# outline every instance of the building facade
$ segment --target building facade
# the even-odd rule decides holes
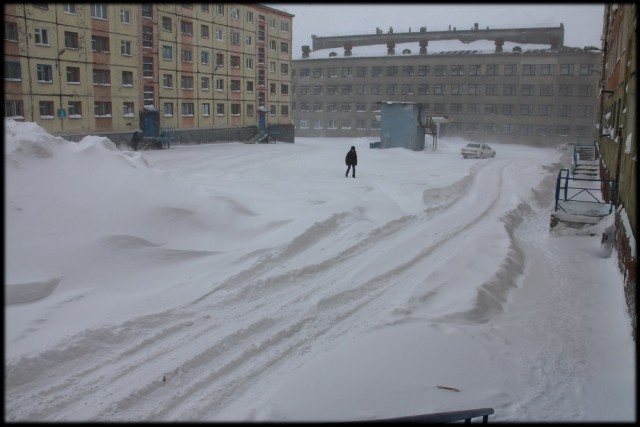
[[[616,207],[616,223],[614,240],[619,258],[619,266],[625,280],[625,292],[635,338],[636,334],[636,286],[637,252],[636,246],[638,229],[637,220],[637,158],[638,154],[637,129],[637,7],[633,3],[617,4],[605,4],[602,44],[601,87],[599,94],[599,110],[597,140],[600,155],[600,174],[603,179],[614,179],[617,183],[617,194],[609,194]]]
[[[425,41],[415,48],[396,53],[392,42],[379,46],[379,55],[352,56],[347,36],[342,36],[345,49],[343,56],[331,51],[323,57],[305,58],[303,46],[303,58],[293,60],[293,117],[297,136],[338,136],[351,137],[378,136],[380,129],[380,102],[410,102],[420,104],[427,115],[447,117],[450,122],[441,125],[440,136],[458,136],[481,142],[504,141],[538,145],[592,141],[594,124],[597,113],[597,97],[600,56],[598,52],[560,46],[556,36],[546,49],[525,49],[518,47],[506,52],[496,43],[496,51],[452,51],[428,53]],[[409,36],[395,33],[395,37]],[[411,36],[420,37],[415,31]]]
[[[35,122],[53,135],[130,133],[141,128],[140,111],[158,111],[162,129],[213,129],[257,126],[259,107],[267,110],[270,124],[287,124],[291,123],[291,65],[292,15],[266,6],[250,3],[141,3],[137,4],[117,3],[36,3],[8,4],[4,5],[5,21],[5,117]]]

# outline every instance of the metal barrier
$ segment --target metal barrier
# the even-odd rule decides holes
[[[395,422],[424,423],[449,423],[464,420],[465,424],[469,424],[473,418],[482,417],[482,423],[484,424],[488,423],[488,416],[494,414],[494,408],[480,408],[478,409],[463,410],[409,416],[394,418],[380,419],[363,421],[345,422],[351,424],[354,423],[369,423],[384,422],[382,423]],[[334,424],[342,424],[343,422],[331,423]]]
[[[584,214],[590,216],[605,216],[611,213],[613,209],[613,200],[615,200],[616,188],[616,181],[611,179],[607,180],[569,177],[569,169],[561,169],[558,174],[555,195],[555,211],[560,210],[564,212],[578,214]],[[607,190],[612,190],[607,193],[612,195],[610,202],[604,201],[601,196],[603,186],[608,186]]]

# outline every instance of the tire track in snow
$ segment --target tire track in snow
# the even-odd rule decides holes
[[[10,408],[12,419],[82,419],[101,420],[197,419],[215,416],[216,410],[250,388],[248,384],[273,371],[294,351],[316,342],[325,335],[338,336],[350,327],[342,322],[362,311],[387,291],[389,281],[415,267],[452,237],[474,226],[475,222],[489,214],[497,199],[489,200],[474,193],[472,188],[478,185],[489,185],[502,178],[491,168],[482,167],[476,174],[473,185],[448,210],[464,211],[466,220],[455,224],[448,224],[447,215],[402,217],[376,229],[368,236],[332,258],[291,271],[262,278],[266,272],[295,252],[286,249],[274,258],[264,258],[259,263],[224,283],[226,292],[215,295],[221,299],[211,303],[212,292],[188,306],[190,311],[158,314],[158,323],[149,325],[148,318],[135,319],[126,325],[133,331],[113,338],[107,355],[101,355],[102,349],[80,351],[81,355],[99,356],[99,362],[83,360],[83,356],[67,363],[81,363],[82,374],[67,377],[66,371],[55,374],[56,363],[40,365],[37,372],[55,378],[56,386],[28,384],[35,390],[12,395],[12,402],[18,405]],[[385,240],[391,245],[402,245],[407,238],[416,238],[416,233],[436,239],[418,254],[363,281],[353,280],[352,286],[336,291],[322,286],[300,286],[300,282],[316,283],[337,278],[343,273],[345,264],[356,263],[362,258],[377,257],[369,253]],[[77,337],[80,345],[92,346],[97,338],[82,334]],[[173,374],[170,388],[159,383],[159,372]],[[86,401],[103,402],[104,409],[82,409]],[[224,319],[237,318],[240,324],[225,331]],[[290,303],[316,297],[316,304],[300,306]],[[139,325],[154,332],[139,338],[135,336]],[[198,352],[190,350],[187,357],[182,350],[183,345],[199,346]],[[493,178],[478,184],[477,175],[489,174]],[[18,360],[12,367],[19,370],[30,363]],[[303,239],[292,243],[301,251],[306,247]],[[206,310],[210,315],[197,317],[196,309]],[[32,399],[40,399],[41,404],[33,411]],[[230,287],[235,282],[237,290]]]

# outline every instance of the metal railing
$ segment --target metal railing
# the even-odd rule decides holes
[[[465,424],[469,424],[473,418],[482,417],[482,423],[484,424],[488,423],[488,416],[494,414],[494,408],[479,408],[477,409],[443,412],[417,415],[393,418],[381,419],[362,421],[353,421],[356,423],[372,423],[381,422],[385,423],[392,422],[425,423],[449,423],[464,420]],[[345,422],[338,422],[337,424],[341,424]],[[347,423],[354,423],[352,422],[346,422]]]
[[[616,197],[611,197],[611,202],[604,201],[601,195],[604,187],[611,194],[616,195],[616,181],[611,179],[606,180],[569,177],[569,169],[561,169],[558,174],[557,179],[555,195],[555,211],[560,210],[564,212],[572,213],[585,214],[591,216],[601,216],[612,213],[613,207],[613,201]],[[608,213],[604,212],[608,205]],[[574,208],[570,210],[570,206]]]

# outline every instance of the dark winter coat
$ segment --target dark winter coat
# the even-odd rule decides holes
[[[347,154],[345,160],[346,165],[357,165],[357,154],[354,148],[352,148]]]

